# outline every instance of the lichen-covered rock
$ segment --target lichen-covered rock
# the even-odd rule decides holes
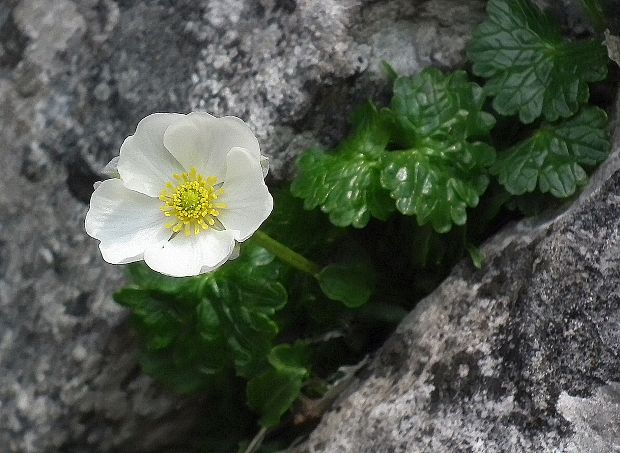
[[[208,405],[200,401],[189,402],[163,390],[139,372],[135,343],[124,312],[112,302],[111,295],[122,283],[122,270],[103,263],[95,242],[83,234],[85,208],[100,170],[143,116],[156,111],[208,110],[217,115],[232,114],[248,120],[261,140],[264,152],[273,157],[273,176],[284,177],[290,172],[292,159],[313,143],[329,144],[345,134],[347,117],[355,104],[368,97],[385,95],[388,85],[381,63],[384,59],[405,74],[430,64],[446,67],[462,64],[465,44],[475,24],[481,20],[483,1],[436,0],[432,1],[390,0],[369,1],[349,0],[147,0],[4,0],[0,5],[0,183],[0,452],[153,452],[190,451],[199,420],[209,414]]]
[[[591,185],[574,205],[556,218],[515,224],[484,245],[488,263],[478,271],[467,261],[457,266],[451,275],[408,316],[359,377],[325,417],[298,453],[362,452],[367,453],[453,452],[516,453],[528,452],[609,453],[617,451],[620,441],[620,124],[616,127],[613,157],[596,173]]]

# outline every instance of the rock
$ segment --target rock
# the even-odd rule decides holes
[[[421,452],[528,452],[613,453],[620,444],[620,164],[620,120],[616,120],[614,154],[592,179],[591,185],[567,211],[556,217],[518,223],[492,238],[483,248],[488,264],[477,271],[467,259],[455,268],[451,275],[413,310],[366,368],[320,423],[307,442],[294,451],[298,453],[370,452],[374,453]]]
[[[187,111],[204,108],[217,115],[232,114],[248,120],[260,138],[264,151],[273,158],[272,174],[281,179],[290,174],[292,160],[307,147],[318,143],[328,146],[343,136],[352,107],[369,96],[386,96],[388,84],[380,62],[387,59],[397,70],[410,74],[429,64],[447,68],[463,63],[465,41],[482,16],[482,0],[462,4],[456,0],[417,1],[405,0],[243,0],[146,0],[4,0],[0,9],[0,100],[0,230],[0,452],[164,452],[192,450],[201,419],[209,414],[205,401],[183,399],[168,392],[139,372],[136,343],[123,311],[110,297],[124,282],[121,268],[104,264],[95,244],[83,231],[84,216],[94,182],[101,177],[100,171],[141,118],[155,111]]]

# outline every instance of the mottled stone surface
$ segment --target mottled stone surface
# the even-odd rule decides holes
[[[418,305],[376,355],[372,362],[331,410],[297,453],[361,452],[366,453],[455,452],[503,453],[512,452],[614,453],[620,449],[620,125],[616,125],[614,155],[595,175],[591,185],[574,205],[558,217],[518,223],[494,237],[483,247],[489,261],[482,270],[477,270],[467,261],[460,264],[440,287]]]
[[[152,452],[189,451],[196,423],[209,412],[202,401],[186,401],[166,392],[138,371],[135,345],[123,311],[112,302],[111,294],[122,282],[122,270],[103,263],[94,242],[82,232],[86,205],[99,170],[117,151],[121,142],[143,116],[155,111],[186,111],[201,108],[216,114],[233,114],[247,119],[261,139],[265,153],[273,156],[273,176],[282,177],[289,173],[291,160],[311,143],[329,144],[342,136],[351,107],[370,95],[385,96],[388,85],[380,63],[386,59],[398,70],[409,74],[428,64],[446,67],[462,64],[464,44],[481,15],[482,1],[340,0],[174,0],[0,0],[0,330],[0,452]]]

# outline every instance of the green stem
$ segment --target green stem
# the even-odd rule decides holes
[[[253,239],[258,245],[264,248],[282,261],[294,268],[318,278],[318,275],[321,269],[317,264],[307,259],[303,256],[271,237],[265,233],[259,230],[254,233]]]

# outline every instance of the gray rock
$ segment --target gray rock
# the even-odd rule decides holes
[[[620,122],[616,119],[614,155],[594,176],[592,183],[576,203],[558,217],[520,222],[497,235],[483,247],[488,260],[483,270],[476,270],[469,261],[463,261],[433,293],[420,302],[327,415],[297,453],[370,452],[374,453],[421,452],[528,452],[613,453],[620,448],[620,164]]]
[[[0,452],[102,452],[189,451],[200,419],[209,415],[208,403],[185,400],[165,391],[139,372],[135,340],[126,321],[126,313],[113,303],[110,295],[123,284],[122,269],[104,264],[94,242],[83,233],[86,205],[100,171],[141,118],[155,111],[208,110],[217,115],[232,114],[248,120],[260,137],[264,152],[273,158],[272,174],[281,179],[291,172],[291,161],[308,146],[319,143],[327,146],[343,136],[352,107],[369,96],[386,96],[387,83],[380,64],[385,59],[401,72],[410,74],[429,64],[446,67],[462,64],[464,45],[474,25],[481,20],[483,2],[387,0],[375,1],[343,0],[230,0],[226,1],[170,0],[4,0],[0,5],[0,195]]]

